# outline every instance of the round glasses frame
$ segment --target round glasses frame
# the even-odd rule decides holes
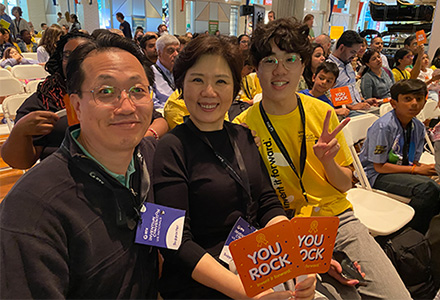
[[[283,66],[286,70],[289,70],[293,68],[297,63],[298,62],[302,62],[302,57],[298,54],[291,54],[282,59],[277,58],[274,56],[268,56],[263,58],[260,62],[260,63],[264,70],[272,71],[276,69],[276,68],[279,64],[279,62],[282,62]]]
[[[106,85],[97,87],[92,90],[88,91],[80,91],[86,93],[91,93],[96,104],[106,106],[120,106],[122,102],[122,92],[125,92],[127,96],[133,104],[137,105],[142,104],[146,104],[151,103],[152,99],[151,95],[153,90],[152,86],[136,85],[128,89],[121,89],[117,87],[109,86]]]

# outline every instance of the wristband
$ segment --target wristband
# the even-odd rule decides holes
[[[416,165],[413,165],[411,169],[410,174],[414,174],[414,172]]]
[[[159,140],[159,135],[158,134],[154,129],[150,128],[147,130],[153,133],[153,137],[157,140]]]

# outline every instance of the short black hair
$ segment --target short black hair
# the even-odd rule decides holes
[[[264,58],[272,54],[272,48],[270,41],[272,40],[280,50],[290,53],[297,53],[301,56],[302,64],[307,65],[311,58],[312,52],[311,44],[308,37],[309,33],[309,27],[305,24],[293,17],[288,18],[280,18],[266,24],[259,23],[252,36],[250,51],[254,67],[258,67],[259,62]]]
[[[399,81],[392,86],[390,90],[392,100],[398,101],[398,95],[404,95],[411,94],[422,95],[425,97],[427,96],[428,92],[426,83],[418,79],[405,79]]]
[[[332,73],[335,77],[335,82],[339,75],[339,69],[337,65],[333,62],[327,61],[323,61],[317,68],[315,73],[315,77],[321,71],[323,71],[325,73]]]
[[[404,44],[404,45],[409,46],[410,46],[413,41],[414,40],[416,39],[416,35],[411,35],[405,39]]]
[[[15,10],[18,12],[18,13],[21,18],[22,14],[22,9],[18,6],[14,6],[11,11],[12,14]]]
[[[19,34],[21,35],[19,36],[24,36],[22,35],[26,32],[28,32],[30,31],[26,29],[22,29],[24,30],[21,30]]]
[[[145,57],[138,46],[134,42],[130,40],[115,34],[106,34],[98,36],[97,39],[89,43],[86,43],[79,46],[73,51],[69,58],[66,70],[67,76],[67,94],[77,93],[82,98],[81,87],[85,78],[85,74],[82,65],[84,61],[92,51],[101,52],[110,51],[113,49],[119,49],[128,52],[134,56],[142,65],[150,85],[150,86],[154,86],[154,75],[151,69],[151,65]]]
[[[243,66],[243,58],[238,46],[229,42],[228,40],[221,37],[202,35],[190,41],[177,56],[173,69],[173,73],[177,89],[181,92],[181,98],[184,91],[184,79],[188,70],[204,55],[219,55],[227,62],[232,74],[234,88],[233,95],[234,100],[240,90],[241,78],[241,73]]]
[[[63,60],[63,55],[64,47],[69,40],[79,38],[90,40],[92,40],[92,37],[86,34],[79,32],[71,32],[67,34],[62,36],[61,36],[56,45],[55,51],[54,52],[46,63],[45,66],[45,70],[52,75],[59,73],[64,79],[63,68],[62,70]]]
[[[118,17],[122,19],[123,21],[125,17],[124,17],[123,13],[119,12],[117,14],[116,12],[116,17]]]
[[[157,36],[155,35],[147,34],[143,36],[140,41],[140,46],[142,49],[146,49],[145,48],[147,41],[151,40],[152,39],[157,39]]]
[[[362,38],[359,34],[358,32],[352,30],[348,30],[344,32],[338,40],[336,44],[336,49],[337,49],[342,45],[346,46],[347,47],[351,47],[355,44],[361,44],[363,43],[363,39]]]

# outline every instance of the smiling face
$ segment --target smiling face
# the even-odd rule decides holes
[[[300,77],[304,71],[304,66],[299,58],[299,54],[297,54],[298,58],[292,66],[288,69],[285,68],[284,63],[280,63],[274,68],[266,68],[263,64],[263,60],[258,64],[257,73],[262,89],[263,97],[264,101],[271,102],[279,102],[288,101],[294,96]],[[272,47],[272,54],[270,55],[284,61],[296,53],[289,53],[278,48],[273,41],[269,41]]]
[[[222,56],[216,55],[203,55],[197,61],[186,73],[183,84],[183,97],[187,108],[190,114],[190,118],[201,131],[212,131],[222,129],[225,115],[231,105],[233,98],[234,87],[231,69],[226,61]]]
[[[239,46],[240,50],[245,50],[249,49],[250,40],[248,36],[243,36],[239,43]]]
[[[371,49],[375,50],[379,52],[381,52],[383,48],[383,42],[382,38],[378,37],[376,37],[376,38],[372,40],[371,45]]]
[[[153,104],[149,95],[135,104],[128,96],[127,91],[134,86],[150,86],[143,67],[139,61],[129,52],[118,49],[111,49],[104,52],[91,52],[80,66],[85,77],[81,88],[83,92],[81,97],[77,94],[71,94],[70,98],[81,124],[80,141],[89,152],[102,155],[111,152],[121,152],[133,150],[143,137],[151,121]],[[117,105],[106,105],[93,100],[97,98],[89,91],[95,91],[105,86],[112,86],[126,91],[121,93],[121,97]]]

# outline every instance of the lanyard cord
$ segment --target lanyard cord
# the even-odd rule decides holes
[[[166,75],[162,69],[156,64],[154,64],[155,67],[158,71],[163,77],[164,79],[172,90],[175,91],[176,89],[175,85],[174,85]]]
[[[404,134],[404,140],[403,151],[402,165],[409,165],[409,159],[408,155],[410,144],[412,128],[412,119],[407,126],[406,132],[404,127],[402,126]]]
[[[228,136],[230,142],[233,147],[234,153],[240,170],[241,176],[233,169],[230,163],[222,154],[215,150],[210,142],[206,136],[196,128],[192,121],[189,118],[185,123],[192,132],[198,137],[212,150],[222,166],[228,173],[242,188],[245,192],[245,195],[247,199],[246,214],[246,218],[249,223],[254,226],[258,226],[256,220],[256,216],[254,207],[258,204],[253,201],[247,170],[245,166],[241,152],[235,139],[232,139],[230,129],[226,126],[224,126]]]
[[[263,107],[262,102],[259,103],[259,107],[261,115],[266,126],[268,130],[281,152],[296,176],[299,180],[300,186],[304,197],[307,203],[308,201],[307,194],[303,183],[302,178],[304,172],[306,159],[307,155],[306,142],[306,137],[305,133],[306,129],[305,122],[305,114],[300,97],[296,94],[300,114],[303,131],[301,146],[300,157],[300,171],[299,175],[284,145],[278,135],[275,129],[267,115]]]

